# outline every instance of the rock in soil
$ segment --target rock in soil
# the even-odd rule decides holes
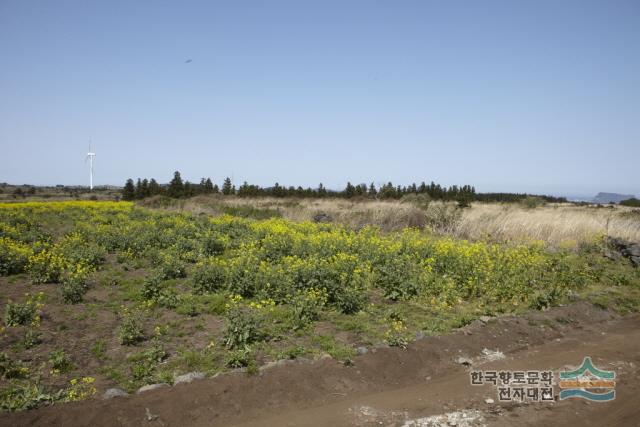
[[[368,353],[369,350],[365,347],[358,347],[356,350],[357,354],[361,355],[364,354]]]
[[[103,395],[103,399],[109,399],[119,397],[124,397],[128,396],[128,393],[121,389],[117,388],[111,388],[107,390],[106,390],[104,394]]]
[[[205,374],[201,372],[191,372],[183,375],[177,376],[175,377],[174,381],[174,385],[176,384],[185,383],[189,383],[193,381],[194,380],[204,379],[205,378]]]
[[[169,387],[169,385],[165,383],[157,383],[159,384],[154,384],[146,385],[142,387],[137,390],[137,394],[142,393],[149,391],[154,390],[165,387]]]

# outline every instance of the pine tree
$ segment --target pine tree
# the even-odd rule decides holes
[[[135,197],[135,189],[133,180],[130,177],[126,182],[122,192],[122,199],[125,200],[133,200]]]
[[[227,178],[225,178],[222,188],[222,194],[225,195],[230,195],[232,192],[232,185],[231,180],[228,176]]]
[[[194,195],[194,185],[188,181],[184,182],[183,191],[182,197],[190,197]]]
[[[396,194],[396,189],[392,183],[393,182],[388,182],[388,183],[382,186],[379,193],[381,199],[384,199],[395,198],[397,193]]]
[[[149,182],[149,186],[148,191],[150,196],[156,195],[161,193],[161,188],[157,182],[153,177]]]
[[[240,197],[247,197],[251,195],[251,189],[247,181],[244,181],[242,185],[238,188],[238,193],[236,194]]]
[[[167,191],[168,197],[178,198],[183,197],[184,191],[184,185],[179,171],[174,171],[174,178],[170,182]]]
[[[135,194],[134,198],[137,199],[141,199],[144,197],[142,193],[142,186],[141,182],[142,182],[140,178],[138,178],[135,187]]]
[[[284,189],[277,181],[272,188],[272,195],[275,197],[284,197],[285,190]]]
[[[317,193],[319,197],[325,197],[327,193],[327,191],[325,187],[324,187],[322,183],[320,183],[317,190]]]
[[[205,180],[204,187],[204,192],[208,194],[213,192],[213,184],[210,178],[208,178]]]
[[[142,198],[148,197],[150,195],[149,192],[149,182],[146,178],[142,180],[141,187],[141,192]]]
[[[371,198],[377,198],[377,193],[378,193],[374,183],[372,181],[371,183],[368,190],[368,196]]]
[[[346,198],[352,198],[355,194],[355,187],[349,182],[348,182],[345,189],[343,193]]]

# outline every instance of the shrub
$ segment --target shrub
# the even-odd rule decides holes
[[[526,196],[521,202],[521,203],[525,208],[532,209],[542,206],[546,204],[545,200],[539,197],[533,196]]]
[[[392,300],[397,300],[408,299],[419,294],[423,286],[426,272],[423,268],[407,255],[402,256],[394,256],[376,268],[376,285],[384,290],[386,297]]]
[[[26,300],[24,304],[14,303],[10,301],[6,304],[4,321],[6,326],[16,326],[29,324],[35,327],[39,326],[40,320],[39,312],[44,305],[42,302],[45,294],[39,293],[34,295],[28,294],[25,294]]]
[[[119,336],[122,345],[133,345],[144,340],[145,336],[142,327],[142,323],[138,314],[132,313],[127,309],[125,308],[121,324],[119,330]]]
[[[225,248],[224,242],[219,238],[212,235],[208,235],[205,239],[203,243],[203,251],[206,256],[215,256],[219,255],[223,253]]]
[[[550,289],[542,291],[533,301],[531,304],[531,307],[537,310],[545,310],[553,306],[557,305],[563,300],[567,297],[569,290],[560,286],[555,286]]]
[[[137,354],[131,357],[130,361],[134,362],[130,370],[135,381],[147,381],[152,379],[155,373],[157,364],[161,362],[169,356],[162,345],[156,342],[152,347]]]
[[[177,313],[194,317],[200,314],[201,308],[195,296],[190,294],[183,294],[178,297],[178,304],[176,310]]]
[[[406,348],[409,342],[409,338],[406,326],[403,321],[399,320],[394,320],[388,329],[385,334],[385,339],[390,346],[394,346],[404,348]]]
[[[25,332],[22,343],[25,348],[28,349],[34,347],[42,342],[42,334],[36,330],[31,328],[27,328]]]
[[[5,276],[24,272],[29,258],[32,254],[31,248],[27,245],[4,237],[0,237],[0,276]]]
[[[103,248],[96,244],[88,241],[80,233],[75,232],[64,237],[56,246],[57,251],[59,251],[67,262],[72,265],[81,264],[89,267],[93,270],[103,264],[106,256],[106,252]]]
[[[62,281],[60,288],[62,297],[65,303],[72,304],[76,304],[82,302],[84,294],[87,292],[88,288],[85,273],[69,273]]]
[[[62,276],[66,263],[63,257],[59,254],[50,250],[46,249],[29,257],[27,269],[34,284],[43,283],[58,283]]]
[[[361,289],[351,286],[346,286],[339,292],[334,295],[334,305],[344,314],[351,314],[356,313],[363,308],[367,301],[365,292]]]
[[[229,291],[244,297],[251,297],[255,295],[258,285],[256,281],[256,275],[260,264],[258,259],[252,256],[242,256],[232,259],[226,270],[227,274],[227,288]]]
[[[177,256],[165,255],[159,264],[159,269],[162,279],[170,279],[181,278],[186,277],[186,267],[185,263],[180,260]]]
[[[194,292],[197,294],[213,293],[224,289],[226,282],[226,271],[224,265],[217,261],[213,260],[198,264],[193,274],[193,278],[192,280]]]
[[[312,322],[318,319],[319,314],[327,302],[327,295],[326,291],[314,289],[310,289],[306,291],[298,293],[291,301],[293,308],[293,312],[294,320],[298,328],[303,328]]]
[[[230,349],[243,348],[254,342],[264,339],[264,335],[260,328],[261,320],[262,320],[258,310],[243,306],[236,306],[230,308],[226,316],[226,327],[224,333],[225,346]]]
[[[28,368],[21,363],[14,361],[4,352],[0,352],[0,377],[5,380],[19,378],[25,378],[29,371]]]
[[[70,371],[73,367],[73,363],[69,355],[62,349],[58,349],[51,352],[49,357],[49,361],[52,367],[53,372],[58,374],[63,373]]]
[[[95,394],[97,391],[94,385],[95,378],[91,377],[84,377],[79,380],[75,378],[70,380],[70,385],[55,397],[64,402],[72,402],[86,399]]]
[[[231,351],[226,358],[225,365],[230,368],[238,368],[247,367],[251,365],[253,361],[250,348],[246,347]]]
[[[178,303],[178,298],[175,292],[162,285],[161,275],[155,274],[144,280],[142,291],[142,296],[146,301],[150,301],[162,307],[171,308],[175,308]]]

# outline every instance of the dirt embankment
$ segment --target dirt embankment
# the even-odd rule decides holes
[[[567,425],[578,423],[584,426],[640,426],[640,383],[640,314],[622,318],[585,303],[520,316],[491,319],[487,324],[478,321],[453,334],[419,340],[404,350],[396,348],[379,348],[357,357],[349,367],[328,358],[314,362],[294,361],[249,376],[243,373],[234,373],[123,398],[108,400],[97,399],[18,413],[0,415],[0,425],[13,426],[33,425],[96,426],[219,426],[235,425],[258,426],[374,426],[425,426],[454,424],[459,426],[510,425]],[[497,391],[489,385],[475,387],[470,385],[469,373],[470,369],[493,370],[551,370],[555,372],[580,365],[584,356],[591,356],[597,368],[616,371],[616,399],[605,404],[573,399],[550,403],[498,403]],[[505,357],[486,357],[494,351],[502,352]]]

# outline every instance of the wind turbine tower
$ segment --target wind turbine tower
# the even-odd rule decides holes
[[[93,162],[94,158],[96,155],[91,149],[91,143],[89,143],[89,151],[87,154],[85,161],[85,163],[87,159],[89,162],[89,169],[90,175],[89,173],[90,183],[90,190],[93,190]]]

